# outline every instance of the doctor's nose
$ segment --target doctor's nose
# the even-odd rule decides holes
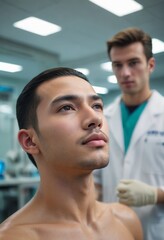
[[[129,67],[130,66],[123,66],[121,70],[121,75],[122,77],[126,77],[131,75],[131,71]]]

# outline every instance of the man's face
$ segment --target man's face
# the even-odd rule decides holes
[[[37,90],[37,94],[42,98],[37,109],[38,126],[39,132],[37,135],[39,148],[40,152],[38,156],[39,162],[41,157],[45,163],[45,166],[49,166],[59,171],[63,169],[67,171],[77,171],[92,170],[96,168],[105,167],[108,163],[108,129],[106,121],[103,114],[103,104],[101,100],[87,81],[75,76],[63,76],[41,84]]]
[[[140,42],[136,42],[129,45],[125,47],[114,47],[111,49],[110,56],[111,57],[114,74],[115,74],[119,85],[123,93],[128,94],[133,94],[141,92],[146,92],[149,88],[149,81],[150,73],[153,71],[154,67],[154,58],[152,58],[147,61],[146,56],[145,57],[143,46]]]

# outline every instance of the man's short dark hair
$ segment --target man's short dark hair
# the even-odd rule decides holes
[[[58,67],[60,68],[52,68],[45,71],[44,71],[35,77],[24,87],[17,100],[16,107],[16,115],[18,123],[19,129],[26,129],[30,127],[33,127],[36,131],[37,133],[38,129],[38,121],[37,117],[36,110],[41,99],[40,98],[36,93],[36,89],[44,82],[48,81],[55,78],[66,76],[76,76],[81,78],[88,82],[90,82],[89,81],[85,75],[80,72],[75,70],[75,69],[63,67]],[[30,159],[36,167],[36,164],[34,160],[32,155],[27,153]]]
[[[150,36],[142,30],[137,28],[128,28],[119,32],[115,35],[109,40],[107,42],[107,50],[109,58],[110,58],[110,54],[112,47],[124,47],[136,42],[140,42],[143,46],[145,55],[147,60],[149,60],[152,56],[153,58],[152,47],[152,40]]]

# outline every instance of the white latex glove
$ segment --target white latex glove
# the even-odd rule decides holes
[[[142,182],[136,180],[128,179],[122,179],[119,184],[117,188],[117,195],[119,199],[119,202],[129,206],[142,206],[151,204],[155,204],[157,201],[157,188],[148,185]]]

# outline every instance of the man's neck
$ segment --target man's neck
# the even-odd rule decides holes
[[[140,93],[136,94],[127,94],[123,93],[122,98],[123,102],[128,106],[136,106],[141,104],[150,98],[152,94],[152,93],[150,90],[145,93],[143,94]]]
[[[96,205],[94,184],[92,174],[87,177],[81,177],[78,179],[61,179],[57,181],[50,181],[46,178],[46,184],[41,185],[34,199],[34,203],[36,198],[36,203],[40,202],[40,207],[46,210],[45,215],[49,212],[50,218],[54,215],[54,221],[57,216],[57,220],[61,221],[66,219],[74,221],[84,221],[88,222],[89,220],[94,218],[95,214],[95,207]]]

